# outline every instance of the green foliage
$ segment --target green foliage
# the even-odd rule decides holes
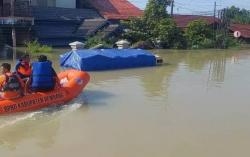
[[[238,40],[234,38],[230,37],[226,39],[225,42],[226,47],[224,48],[236,47],[240,47],[241,44],[239,40]]]
[[[122,24],[125,29],[125,33],[123,33],[122,37],[128,40],[133,43],[138,43],[136,42],[144,43],[149,40],[152,44],[152,42],[162,48],[185,48],[186,46],[185,37],[184,37],[182,32],[181,31],[176,25],[172,18],[169,17],[167,13],[166,8],[170,3],[170,1],[162,0],[149,0],[149,1],[144,12],[144,16],[139,18],[132,18],[128,21],[123,21]]]
[[[174,41],[173,48],[180,49],[184,49],[188,48],[188,45],[186,37],[184,35],[184,31],[183,33],[180,29],[176,30],[179,32],[177,33],[176,34],[176,38],[175,36]]]
[[[231,7],[227,9],[226,10],[226,17],[232,20],[230,21],[234,23],[246,24],[250,24],[250,11],[249,11],[245,9],[241,9],[234,6]]]
[[[206,21],[200,20],[196,20],[189,23],[185,32],[185,35],[188,42],[188,46],[192,48],[212,48],[214,44],[213,45],[212,37],[213,39],[213,34],[212,30],[209,26]]]
[[[46,45],[41,45],[40,42],[39,44],[37,40],[29,42],[27,42],[25,43],[26,47],[26,51],[30,53],[51,53],[53,49],[51,49],[53,48]]]
[[[200,43],[200,48],[214,48],[214,41],[212,39],[206,38]]]
[[[122,36],[122,38],[124,38],[134,43],[138,41],[145,41],[150,38],[151,30],[149,29],[144,29],[148,26],[145,26],[145,21],[141,18],[131,18],[130,20],[126,21],[122,21],[122,24],[125,29],[125,33]]]
[[[240,47],[241,43],[239,40],[233,37],[227,36],[229,35],[224,33],[226,32],[223,30],[217,30],[216,33],[216,39],[214,45],[216,48],[220,48],[224,49],[232,47]]]
[[[85,43],[85,47],[87,48],[91,48],[96,46],[100,44],[104,45],[102,47],[108,48],[112,48],[112,42],[109,40],[105,40],[103,36],[104,35],[100,33],[96,33],[98,34],[92,37],[89,37]]]
[[[163,19],[157,24],[153,30],[153,38],[158,40],[160,45],[160,47],[165,48],[184,48],[186,47],[184,35],[183,37],[181,30],[178,28],[173,20],[174,19],[168,18],[164,18],[166,19]]]
[[[151,21],[157,21],[168,17],[168,15],[166,11],[167,6],[170,4],[170,0],[149,0],[147,4],[146,8],[144,12],[144,16],[143,18],[145,19],[147,23],[151,23]]]
[[[151,41],[147,40],[148,41],[139,41],[133,44],[131,48],[135,48],[146,49],[153,49],[154,47],[154,45]]]
[[[123,21],[122,24],[126,31],[122,35],[122,37],[130,41],[133,45],[138,46],[138,45],[144,47],[146,42],[150,41],[155,46],[159,48],[177,48],[181,49],[190,48],[225,48],[233,46],[238,44],[231,38],[224,37],[227,36],[225,30],[218,30],[216,38],[214,39],[213,31],[206,21],[201,20],[197,20],[189,23],[189,24],[185,31],[180,30],[176,25],[172,18],[167,14],[166,7],[170,4],[171,0],[149,0],[145,10],[143,16],[138,18],[132,18],[128,21]],[[230,15],[232,19],[233,18],[245,22],[247,22],[240,18],[249,16],[246,10],[242,9],[243,10],[231,7],[231,13],[227,12],[228,16]],[[235,14],[238,13],[239,15]]]

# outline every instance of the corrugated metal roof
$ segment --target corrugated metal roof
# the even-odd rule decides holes
[[[250,24],[231,24],[230,26],[230,30],[234,32],[237,31],[241,32],[241,37],[246,38],[250,38]]]

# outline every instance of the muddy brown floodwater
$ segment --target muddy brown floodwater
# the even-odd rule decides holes
[[[0,157],[74,157],[78,156],[95,157],[238,157],[249,157],[250,133],[250,50],[213,50],[179,51],[154,51],[161,55],[168,64],[159,67],[99,72],[91,72],[91,81],[84,92],[72,102],[64,106],[45,109],[38,111],[7,116],[0,116]],[[56,69],[60,70],[57,62],[58,54],[50,56],[55,63]]]

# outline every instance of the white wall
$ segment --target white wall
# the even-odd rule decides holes
[[[56,0],[56,7],[67,8],[76,8],[76,0]]]

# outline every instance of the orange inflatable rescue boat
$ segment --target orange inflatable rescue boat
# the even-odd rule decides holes
[[[79,95],[90,80],[90,77],[88,73],[82,71],[72,70],[66,70],[66,71],[59,73],[58,76],[62,86],[57,88],[52,91],[46,92],[40,92],[28,94],[20,98],[15,99],[11,100],[0,100],[0,114],[7,114],[19,112],[31,111],[36,110],[53,105],[64,104],[70,101]]]

